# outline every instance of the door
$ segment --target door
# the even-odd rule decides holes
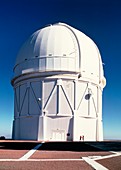
[[[55,141],[65,141],[65,132],[61,130],[55,130],[57,131],[53,130],[52,133],[52,140]]]

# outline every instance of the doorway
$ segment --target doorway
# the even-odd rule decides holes
[[[65,134],[64,130],[53,130],[52,133],[52,141],[65,141]]]

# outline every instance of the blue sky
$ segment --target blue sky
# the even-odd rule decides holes
[[[78,29],[86,34],[95,41],[101,53],[102,59],[105,64],[104,66],[105,76],[107,80],[107,84],[104,90],[103,95],[103,113],[104,135],[104,139],[121,139],[121,76],[121,21],[121,5],[120,0],[111,1],[107,0],[73,0],[19,0],[1,0],[0,3],[0,69],[0,136],[3,135],[10,138],[12,131],[12,123],[14,115],[13,114],[14,110],[13,107],[14,93],[10,82],[13,76],[13,69],[17,53],[24,42],[32,33],[44,26],[48,24],[59,22],[63,22],[68,24]]]

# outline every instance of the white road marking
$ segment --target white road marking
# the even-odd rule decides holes
[[[106,168],[105,167],[94,160],[91,159],[87,157],[82,157],[84,161],[88,163],[90,166],[96,170],[109,170]]]
[[[42,146],[42,142],[41,144],[39,144],[28,152],[23,156],[20,158],[18,159],[21,160],[27,160],[38,148]]]
[[[115,152],[117,151],[109,151],[112,153],[117,154],[121,154],[121,151]]]
[[[93,159],[97,159],[98,157],[98,159],[102,157],[103,156],[88,156],[88,158]]]
[[[116,152],[116,153],[110,155],[102,156],[100,158],[96,158],[93,160],[98,160],[110,158],[115,157],[121,156],[121,151],[120,153]],[[112,152],[113,152],[113,151],[112,150]]]
[[[9,161],[14,161],[12,162],[17,161],[28,161],[26,162],[31,161],[43,161],[41,162],[48,161],[83,161],[83,159],[0,159],[0,162],[4,161],[2,162]]]

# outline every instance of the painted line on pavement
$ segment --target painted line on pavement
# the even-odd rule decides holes
[[[120,155],[121,153],[121,151],[115,152],[117,151],[110,151],[111,153],[118,154]]]
[[[102,155],[99,159],[98,157],[92,160],[98,160],[110,158],[115,157],[121,156],[121,151],[120,153],[118,152],[109,151],[113,153],[114,154],[103,156]]]
[[[27,160],[30,156],[34,154],[34,151],[35,153],[37,149],[42,146],[42,142],[41,144],[39,144],[28,152],[23,156],[20,158],[18,159],[21,160]]]
[[[0,159],[0,162],[4,161],[2,162],[9,161],[13,161],[11,162],[18,161],[20,162],[21,161],[28,161],[26,162],[31,161],[43,161],[41,162],[50,161],[83,161],[83,159]]]
[[[84,161],[90,165],[90,166],[96,170],[109,170],[106,168],[105,167],[94,160],[91,159],[87,157],[82,157]]]

